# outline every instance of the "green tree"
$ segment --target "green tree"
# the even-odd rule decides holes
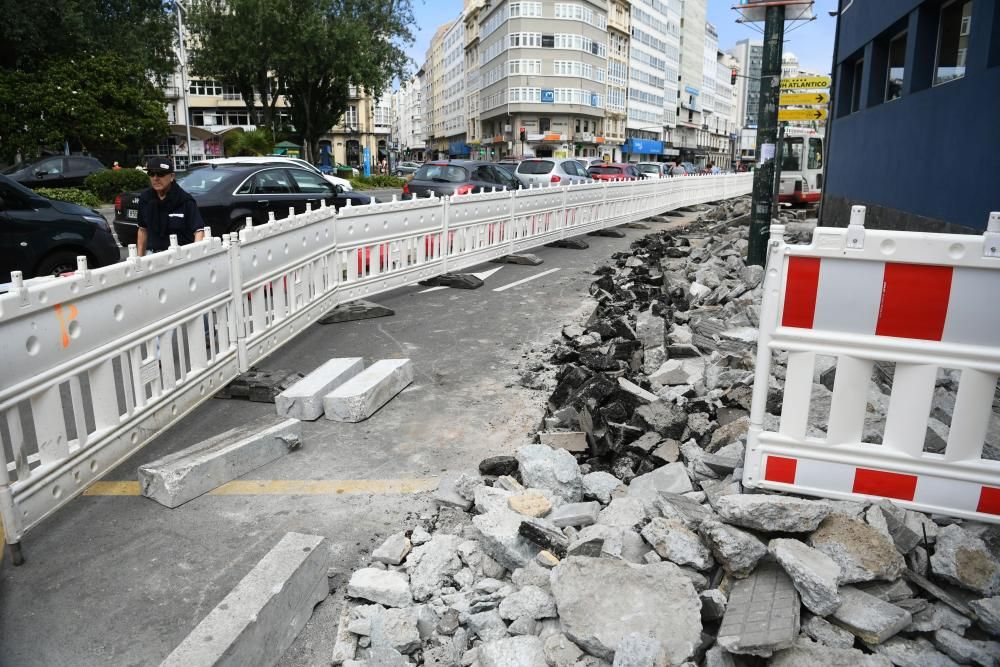
[[[293,28],[289,23],[293,13],[285,10],[283,3],[273,0],[192,0],[188,6],[185,25],[190,35],[188,42],[191,71],[197,76],[220,80],[236,87],[256,124],[273,129],[275,105],[281,93],[281,81],[274,73],[274,52],[284,47],[290,36],[282,33]],[[261,100],[261,108],[256,107],[255,97]]]
[[[191,33],[192,66],[199,75],[213,76],[237,87],[249,109],[258,94],[265,109],[262,125],[272,125],[276,96],[285,94],[290,104],[293,124],[304,140],[307,160],[316,157],[319,137],[334,126],[347,109],[349,87],[353,86],[378,93],[385,90],[394,77],[404,75],[408,60],[402,46],[412,42],[411,28],[414,22],[411,0],[194,0],[190,6],[188,26]]]
[[[274,149],[274,142],[270,131],[265,129],[257,129],[249,131],[232,131],[227,133],[224,138],[225,152],[227,156],[259,156],[270,155]]]
[[[62,147],[64,141],[75,147],[89,151],[121,150],[129,146],[139,146],[161,140],[168,132],[162,91],[149,79],[147,71],[139,64],[113,54],[105,53],[75,60],[53,61],[39,72],[23,72],[0,69],[0,151],[8,160],[18,153],[27,156],[34,155],[40,146]]]

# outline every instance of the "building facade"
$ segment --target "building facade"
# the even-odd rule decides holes
[[[663,145],[668,129],[675,125],[674,111],[675,107],[677,72],[680,54],[679,17],[675,16],[672,23],[668,3],[661,0],[633,0],[631,12],[631,32],[628,87],[625,157],[632,160],[659,160],[663,152]]]
[[[612,161],[621,161],[623,156],[622,149],[627,141],[627,123],[631,28],[631,0],[608,0],[608,58],[604,134],[605,142],[600,152]]]
[[[680,148],[680,160],[703,166],[708,162],[708,132],[703,121],[702,100],[705,66],[706,6],[705,0],[682,0],[682,22],[679,91],[677,129],[675,144]]]
[[[759,81],[762,69],[763,42],[755,40],[740,40],[730,52],[740,64],[740,70],[736,85],[736,117],[738,125],[743,128],[757,128],[757,108],[760,85]]]
[[[348,165],[360,169],[364,167],[366,152],[370,162],[371,173],[378,173],[384,159],[387,165],[389,159],[392,109],[391,104],[391,94],[387,92],[376,95],[352,86],[349,90],[349,99],[346,112],[338,123],[319,139],[321,153],[326,146],[334,162]]]
[[[866,225],[876,227],[979,232],[985,227],[990,210],[998,210],[996,181],[1000,168],[995,112],[1000,104],[1000,4],[992,0],[900,0],[892,3],[840,2],[839,37],[835,45],[833,95],[827,131],[828,147],[822,209],[823,225],[846,225],[852,204],[868,206]]]
[[[393,130],[392,134],[393,142],[398,147],[398,160],[406,160],[423,161],[425,146],[421,116],[422,103],[421,72],[418,72],[401,86],[392,96],[393,120]]]

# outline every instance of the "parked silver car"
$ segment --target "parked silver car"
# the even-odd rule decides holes
[[[584,167],[576,159],[562,158],[531,158],[524,160],[518,164],[515,174],[518,180],[526,187],[555,184],[564,185],[574,183],[589,182],[591,178]]]
[[[634,165],[644,176],[646,178],[661,178],[668,174],[664,171],[664,167],[670,168],[667,163],[651,162],[640,162]]]

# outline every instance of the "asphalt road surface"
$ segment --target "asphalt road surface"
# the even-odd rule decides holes
[[[159,664],[287,531],[325,535],[335,556],[331,584],[337,589],[317,607],[310,621],[279,665],[296,667],[329,664],[346,576],[362,564],[385,537],[435,516],[430,494],[406,491],[432,487],[444,471],[474,470],[483,457],[514,452],[539,427],[549,391],[523,389],[517,380],[567,324],[583,321],[594,308],[587,291],[595,269],[647,231],[625,229],[626,238],[585,237],[589,250],[536,248],[544,263],[537,267],[489,264],[472,269],[475,273],[493,270],[479,290],[402,288],[372,299],[395,310],[396,316],[341,324],[313,325],[262,363],[261,367],[309,372],[331,357],[363,356],[367,365],[378,359],[409,357],[415,368],[415,382],[364,423],[351,424],[328,421],[303,422],[303,447],[245,477],[253,482],[226,493],[206,494],[172,510],[138,495],[136,467],[255,419],[275,418],[274,405],[216,398],[207,402],[93,487],[33,530],[23,542],[26,564],[15,568],[7,557],[0,566],[0,665],[40,667]],[[667,227],[665,223],[649,223],[654,232]]]

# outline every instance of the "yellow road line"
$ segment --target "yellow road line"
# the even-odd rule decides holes
[[[375,480],[238,480],[230,482],[211,491],[206,495],[310,495],[373,494],[408,494],[434,490],[437,486],[439,480],[432,478],[415,478],[409,479]],[[84,496],[140,496],[140,487],[137,481],[105,482],[96,482],[84,492]]]

